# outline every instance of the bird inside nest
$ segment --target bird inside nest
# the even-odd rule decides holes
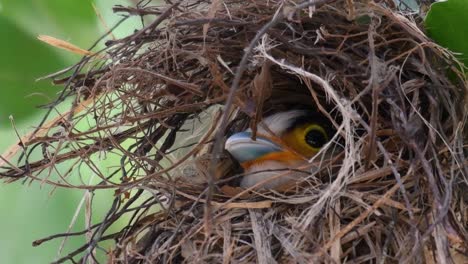
[[[283,185],[296,181],[309,175],[314,168],[302,169],[332,138],[335,132],[332,125],[328,119],[311,110],[288,110],[290,111],[279,112],[265,117],[257,126],[256,139],[253,138],[253,133],[251,129],[234,134],[228,138],[225,144],[225,148],[240,164],[243,169],[243,176],[240,180],[240,187],[247,188],[254,186],[265,189],[279,189]]]

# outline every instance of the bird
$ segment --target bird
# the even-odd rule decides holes
[[[245,189],[254,186],[264,189],[276,189],[301,177],[309,175],[310,171],[301,171],[296,169],[302,165],[305,165],[312,158],[329,142],[333,135],[333,128],[329,120],[313,111],[308,109],[296,109],[276,113],[265,117],[257,126],[256,138],[253,138],[253,131],[250,129],[236,133],[227,138],[225,145],[225,149],[234,159],[238,161],[244,172],[240,183],[240,187]]]

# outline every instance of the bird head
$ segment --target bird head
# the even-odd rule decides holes
[[[250,129],[233,135],[228,138],[225,145],[225,149],[238,161],[246,173],[251,174],[257,174],[245,177],[241,182],[241,187],[248,187],[275,174],[265,171],[270,170],[276,170],[292,168],[296,167],[306,162],[319,152],[322,147],[329,141],[332,135],[332,128],[329,121],[325,118],[307,110],[291,110],[274,114],[265,118],[258,124],[256,138],[253,140],[253,133]],[[271,186],[279,184],[276,180]]]

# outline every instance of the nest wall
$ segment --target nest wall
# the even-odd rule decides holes
[[[415,14],[402,12],[392,1],[236,1],[170,1],[162,7],[149,6],[134,8],[116,7],[114,11],[151,18],[151,22],[128,37],[107,42],[107,48],[85,58],[66,72],[51,76],[56,84],[65,84],[65,89],[51,108],[69,98],[73,100],[72,109],[56,118],[46,117],[37,129],[21,141],[15,163],[3,164],[2,177],[8,181],[24,180],[37,181],[64,188],[87,189],[94,193],[106,188],[115,190],[115,199],[103,221],[90,226],[92,235],[86,244],[56,262],[85,261],[105,253],[109,263],[250,263],[455,263],[467,260],[467,213],[466,104],[467,84],[462,66],[451,53],[434,43],[424,34],[421,18]],[[244,173],[223,149],[226,136],[255,126],[263,116],[298,107],[312,108],[333,123],[336,134],[323,152],[312,160],[321,170],[311,172],[307,166],[299,169],[310,172],[309,176],[281,190],[241,189],[235,182]],[[98,166],[103,154],[117,156],[121,162],[110,170]],[[95,184],[88,184],[84,176],[76,173],[79,167],[88,167],[100,180]],[[131,216],[125,228],[115,234],[108,231],[110,226],[124,216]],[[100,254],[100,244],[108,239],[116,242],[111,250]],[[36,151],[42,155],[36,159],[30,158]],[[73,235],[61,234],[52,238]]]

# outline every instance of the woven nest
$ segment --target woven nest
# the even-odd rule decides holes
[[[427,38],[417,15],[404,13],[390,1],[345,1],[319,0],[302,2],[271,1],[180,1],[160,7],[150,6],[134,8],[116,7],[114,11],[156,19],[128,37],[107,42],[107,48],[85,58],[66,72],[50,76],[58,84],[65,84],[64,90],[50,109],[69,98],[73,102],[70,110],[44,122],[31,134],[23,138],[17,159],[13,151],[8,153],[11,163],[4,162],[1,174],[7,180],[28,179],[66,188],[78,188],[98,192],[102,189],[115,189],[115,199],[104,219],[83,232],[52,236],[36,243],[63,236],[88,234],[88,242],[56,262],[79,262],[106,257],[109,263],[376,263],[444,263],[466,261],[468,238],[466,132],[467,83],[462,67],[453,55]],[[235,179],[243,176],[242,170],[223,149],[227,136],[257,125],[263,116],[298,106],[314,109],[332,122],[336,133],[324,152],[334,155],[318,155],[310,163],[320,164],[320,169],[280,190],[244,189],[238,186]],[[117,155],[121,162],[110,168],[102,168],[98,162],[107,155]],[[88,166],[100,181],[94,184],[76,171]],[[113,234],[109,228],[121,218],[129,220],[121,231]],[[110,250],[104,250],[102,245],[107,239],[116,242]]]

